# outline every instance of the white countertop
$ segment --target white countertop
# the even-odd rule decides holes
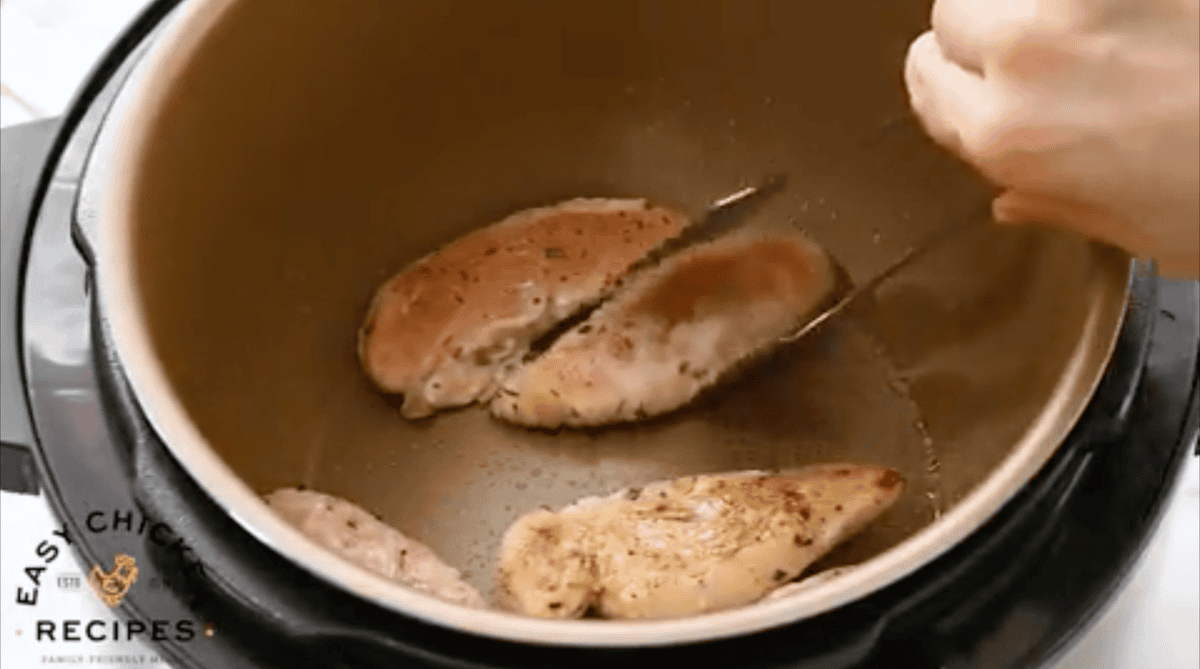
[[[1054,669],[1200,669],[1200,462],[1190,458],[1182,485],[1176,491],[1163,525],[1120,596]],[[147,0],[0,0],[0,127],[62,114],[76,89],[105,48],[145,4]],[[30,667],[44,664],[57,655],[83,658],[79,663],[111,665],[116,662],[165,666],[153,652],[135,644],[89,643],[84,651],[76,643],[59,646],[35,643],[29,633],[32,607],[16,605],[16,589],[22,585],[23,567],[55,522],[42,498],[0,494],[0,585],[2,589],[0,667]],[[110,612],[88,592],[84,589],[43,588],[44,606],[67,607],[84,619],[112,617]],[[75,564],[46,572],[46,578],[56,578],[60,571],[81,573]]]

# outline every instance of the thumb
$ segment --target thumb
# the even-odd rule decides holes
[[[1003,224],[1043,224],[1070,230],[1088,237],[1104,241],[1124,248],[1134,254],[1143,254],[1151,249],[1141,230],[1125,219],[1109,211],[1087,203],[1027,191],[1009,190],[998,197],[993,203],[993,214],[997,222]]]

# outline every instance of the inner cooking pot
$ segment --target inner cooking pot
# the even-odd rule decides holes
[[[386,607],[445,626],[506,639],[563,644],[649,645],[740,634],[814,616],[903,577],[978,527],[1046,461],[1076,420],[1102,373],[1123,314],[1129,258],[1069,235],[1033,229],[1001,229],[971,218],[988,193],[968,171],[912,131],[883,131],[908,115],[900,74],[905,48],[927,23],[927,2],[818,2],[729,0],[564,2],[367,1],[314,3],[194,0],[176,11],[111,116],[119,125],[118,162],[100,221],[99,287],[120,356],[144,411],[174,455],[220,506],[265,544],[331,582]],[[636,197],[692,209],[772,172],[789,174],[791,187],[762,207],[749,225],[803,229],[842,261],[856,282],[872,276],[928,233],[958,218],[971,229],[887,284],[868,302],[691,407],[645,425],[587,432],[533,432],[503,425],[474,408],[411,423],[362,374],[354,337],[376,286],[410,262],[461,235],[520,209],[579,196]],[[896,468],[909,482],[903,499],[877,523],[815,567],[859,566],[791,598],[686,619],[636,622],[538,620],[444,603],[367,573],[313,544],[270,512],[259,495],[297,484],[350,499],[436,551],[486,594],[491,591],[499,538],[509,523],[530,510],[653,480],[693,473],[857,460]]]

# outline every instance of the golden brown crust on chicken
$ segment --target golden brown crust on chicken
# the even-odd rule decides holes
[[[834,275],[825,251],[799,233],[741,233],[683,251],[658,267],[635,276],[628,287],[553,344],[545,354],[505,376],[491,405],[492,414],[509,422],[530,427],[591,426],[635,420],[676,410],[747,360],[774,347],[823,301],[834,287]]]
[[[359,356],[363,368],[381,390],[405,395],[402,413],[411,419],[428,415],[439,409],[469,404],[494,392],[496,375],[518,364],[530,343],[582,307],[610,293],[621,276],[638,260],[686,227],[685,215],[638,200],[576,199],[553,206],[522,211],[500,222],[467,235],[407,267],[378,288],[359,334]]]
[[[772,475],[756,471],[694,476],[623,490],[602,498],[586,498],[558,512],[536,511],[517,520],[508,530],[502,542],[500,564],[500,600],[503,607],[532,616],[556,618],[578,617],[590,608],[608,618],[665,618],[697,614],[751,603],[801,574],[808,566],[881,515],[898,499],[904,487],[902,477],[892,469],[856,464],[819,465]]]

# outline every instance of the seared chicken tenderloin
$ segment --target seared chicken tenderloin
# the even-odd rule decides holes
[[[801,574],[814,561],[877,518],[897,500],[904,486],[901,476],[892,469],[864,465],[834,463],[774,474],[753,471],[685,477],[622,490],[605,497],[584,498],[558,512],[538,510],[521,517],[508,529],[502,541],[499,574],[501,605],[514,612],[545,618],[575,618],[592,609],[602,617],[623,619],[680,617],[752,603]]]
[[[378,288],[358,335],[358,354],[364,370],[382,391],[403,394],[402,415],[416,419],[446,408],[462,406],[490,397],[496,388],[495,377],[516,367],[532,342],[584,306],[610,294],[623,274],[637,261],[685,228],[689,220],[683,215],[639,200],[577,199],[552,206],[526,210],[460,238],[410,265]]]
[[[515,424],[538,428],[583,427],[632,421],[673,411],[744,363],[772,349],[818,307],[834,288],[834,277],[828,257],[821,248],[799,233],[765,234],[746,231],[691,248],[668,258],[659,266],[634,276],[625,288],[582,323],[565,333],[544,354],[507,375],[490,405],[494,416]]]

